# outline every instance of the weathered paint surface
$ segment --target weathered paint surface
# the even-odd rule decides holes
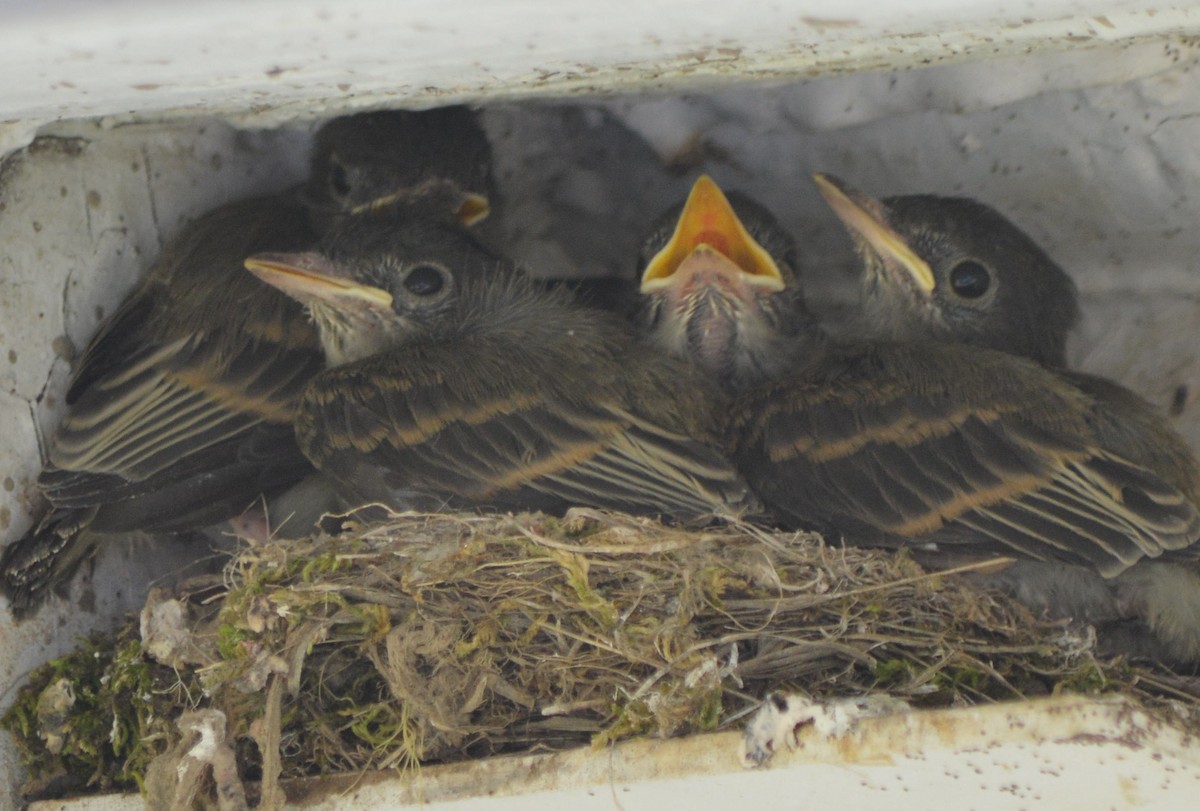
[[[1179,809],[1200,789],[1200,755],[1193,739],[1123,703],[1054,699],[1021,704],[911,713],[864,721],[842,739],[816,739],[801,732],[795,749],[780,751],[765,769],[745,770],[738,759],[739,734],[727,733],[664,741],[637,741],[599,752],[585,749],[555,754],[500,758],[462,764],[430,767],[411,774],[379,773],[334,780],[314,780],[288,787],[289,809],[387,811],[428,805],[445,811],[574,808],[586,809],[739,808],[819,808],[914,809],[966,806],[981,811],[1007,811],[1024,808],[1095,809]],[[129,796],[33,805],[29,811],[131,811],[142,807],[141,797]]]
[[[503,94],[577,94],[674,85],[678,80],[819,75],[984,58],[1182,32],[1200,25],[1196,8],[1182,3],[1151,3],[1144,0],[1044,0],[1035,6],[1007,0],[913,0],[903,3],[845,0],[835,7],[814,0],[755,4],[752,15],[736,4],[696,4],[690,0],[611,0],[512,0],[500,4],[414,0],[260,0],[253,3],[219,0],[170,5],[146,0],[117,0],[100,4],[79,0],[49,4],[20,0],[7,4],[0,39],[0,73],[6,80],[0,99],[0,121],[11,121],[10,142],[29,136],[31,123],[86,116],[267,112],[291,116],[388,101],[420,105]]]

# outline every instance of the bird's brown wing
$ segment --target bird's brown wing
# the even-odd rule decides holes
[[[544,356],[498,347],[433,344],[327,371],[310,388],[296,426],[301,446],[318,467],[337,478],[358,497],[408,506],[412,494],[449,505],[558,510],[576,504],[642,513],[687,516],[737,512],[748,505],[747,489],[711,437],[696,438],[680,430],[673,417],[649,412],[643,401],[659,399],[664,408],[677,409],[679,399],[689,399],[687,407],[699,408],[697,392],[670,390],[679,382],[653,375],[644,378],[638,398],[628,397],[615,368],[591,368],[585,359],[548,371]],[[647,385],[660,386],[660,391],[646,392]]]
[[[1200,513],[1181,491],[1154,472],[1109,450],[1093,430],[1092,410],[1098,405],[1077,387],[1031,363],[985,351],[933,346],[880,346],[835,352],[803,377],[751,396],[738,409],[736,462],[757,493],[787,522],[837,528],[849,537],[907,543],[971,543],[990,550],[1093,565],[1106,575],[1116,574],[1139,559],[1187,547],[1200,535]]]
[[[290,421],[306,382],[323,366],[316,334],[299,305],[251,277],[240,265],[247,254],[268,247],[286,249],[312,241],[302,210],[288,196],[250,201],[216,211],[193,224],[167,251],[144,285],[132,295],[88,347],[68,394],[69,412],[56,433],[40,484],[53,505],[75,508],[113,503],[154,493],[175,498],[174,508],[165,500],[161,507],[185,516],[190,506],[179,498],[212,499],[214,492],[250,488],[266,471],[305,465],[290,435]],[[248,502],[257,490],[237,496]]]

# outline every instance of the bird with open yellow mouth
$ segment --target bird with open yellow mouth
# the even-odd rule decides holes
[[[895,546],[1071,564],[1099,574],[1102,581],[1121,582],[1136,599],[1103,603],[1148,627],[1171,659],[1200,662],[1200,624],[1186,621],[1200,591],[1183,577],[1182,610],[1163,615],[1146,593],[1159,578],[1145,576],[1157,562],[1188,562],[1197,558],[1200,530],[1195,459],[1167,430],[1120,420],[1127,407],[1115,384],[1092,385],[1027,358],[925,332],[907,331],[901,339],[863,334],[853,341],[835,342],[814,328],[806,309],[764,303],[742,295],[734,317],[766,320],[762,312],[796,321],[785,340],[739,323],[707,334],[750,344],[724,347],[670,339],[687,333],[688,325],[656,323],[665,345],[739,387],[725,435],[736,466],[781,525],[819,529],[857,544]],[[736,243],[747,234],[771,234],[758,247],[788,242],[773,219],[742,206],[754,219],[702,240],[708,247]],[[888,260],[916,258],[933,268],[921,244],[879,229],[888,238],[866,243]],[[757,261],[744,268],[737,257],[757,257],[754,250],[725,253],[722,273],[744,272],[743,285],[767,292],[753,281],[763,270]],[[770,251],[784,284],[797,282],[786,251]],[[702,311],[693,307],[655,308],[661,319],[695,319]],[[642,282],[669,279],[672,273],[653,261]],[[864,205],[852,227],[870,230],[871,209]],[[715,285],[722,296],[740,288],[723,280]],[[692,299],[702,299],[704,291],[688,290],[685,276],[678,282]],[[680,226],[685,258],[691,226]],[[1141,447],[1166,442],[1170,447],[1148,454]],[[1182,459],[1185,465],[1165,465],[1165,458]],[[1183,570],[1172,566],[1167,581]],[[729,358],[743,361],[730,371]]]
[[[387,221],[388,211],[348,220],[323,240],[317,251],[252,256],[245,265],[253,274],[307,306],[320,333],[328,368],[309,383],[298,409],[295,432],[306,457],[335,482],[350,503],[380,502],[396,509],[481,509],[563,511],[575,505],[684,519],[740,515],[758,505],[722,450],[718,426],[725,412],[723,397],[695,369],[645,343],[621,316],[578,304],[567,289],[547,287],[493,253],[456,222]]]
[[[687,358],[727,388],[736,390],[781,371],[787,357],[783,344],[811,334],[817,325],[805,306],[802,289],[796,277],[794,243],[766,208],[737,191],[726,195],[710,177],[702,176],[695,183],[685,203],[663,215],[662,222],[644,241],[640,259],[640,305],[635,316],[655,342],[670,355]]]

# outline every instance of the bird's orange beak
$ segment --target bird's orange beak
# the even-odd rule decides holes
[[[464,199],[455,212],[456,217],[465,225],[473,226],[490,215],[490,204],[487,198],[479,194],[469,192],[464,194]]]
[[[245,268],[263,281],[303,303],[318,301],[334,305],[351,303],[376,309],[391,310],[393,298],[387,291],[357,282],[349,278],[321,254],[314,252],[287,254],[262,253],[251,256],[244,261]]]
[[[866,242],[888,265],[895,266],[905,271],[920,291],[928,296],[935,288],[935,277],[929,264],[917,254],[901,235],[888,223],[887,209],[882,202],[854,189],[839,179],[831,175],[817,173],[813,176],[821,194],[849,231]]]
[[[643,272],[640,289],[642,293],[650,293],[675,284],[678,279],[692,277],[700,270],[722,273],[769,292],[777,292],[785,287],[783,276],[776,262],[749,233],[716,183],[704,174],[694,184],[670,240],[647,264]]]
[[[488,217],[490,213],[490,203],[485,196],[472,192],[463,192],[461,201],[452,213],[463,225],[472,226]],[[353,207],[350,211],[351,215],[357,215],[379,211],[401,200],[412,196],[412,191],[405,191],[379,197]]]

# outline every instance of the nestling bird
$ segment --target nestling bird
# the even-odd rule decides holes
[[[342,215],[395,203],[397,198],[441,187],[438,199],[467,221],[486,213],[485,195],[491,191],[487,140],[467,109],[450,108],[427,112],[370,113],[334,120],[317,133],[312,175],[306,184],[281,194],[233,203],[204,215],[171,242],[143,282],[101,328],[82,357],[67,394],[68,412],[49,445],[47,463],[38,483],[51,508],[35,530],[5,548],[0,563],[0,586],[18,617],[36,606],[52,586],[65,581],[106,535],[133,531],[178,532],[207,526],[238,515],[259,496],[285,489],[313,471],[295,443],[292,420],[305,385],[324,365],[318,334],[301,305],[246,273],[241,265],[248,254],[266,250],[303,251]]]
[[[405,200],[428,184],[453,183],[459,194],[454,211],[462,222],[472,226],[492,214],[498,198],[492,173],[492,148],[473,110],[459,105],[420,111],[388,111],[363,113],[336,118],[322,126],[316,135],[309,179],[301,193],[317,232],[325,232],[333,219]]]
[[[823,197],[846,226],[855,244],[864,272],[861,299],[863,317],[859,329],[875,337],[898,341],[930,339],[990,348],[1030,358],[1050,367],[1065,367],[1066,338],[1080,318],[1076,287],[1069,275],[1027,235],[991,207],[969,198],[914,194],[878,200],[852,188],[833,176],[818,174],[814,176]]]
[[[875,199],[830,176],[816,175],[818,187],[853,237],[865,270],[864,307],[877,336],[885,338],[929,338],[964,341],[1023,355],[1053,366],[1063,365],[1066,335],[1078,320],[1077,290],[1065,272],[1012,223],[985,205],[971,200],[924,195]],[[1110,580],[1100,580],[1090,569],[1023,562],[989,579],[1016,593],[1025,602],[1058,616],[1085,617],[1094,622],[1132,616],[1145,618],[1167,644],[1167,657],[1195,661],[1200,655],[1195,639],[1200,627],[1200,567],[1190,561],[1183,564],[1146,560]],[[1059,369],[1059,375],[1098,404],[1088,414],[1104,448],[1159,475],[1195,505],[1200,505],[1200,473],[1193,453],[1154,407],[1117,383],[1092,375]],[[1136,639],[1124,640],[1123,648],[1135,647]],[[1162,658],[1148,643],[1147,650]]]
[[[727,430],[733,458],[750,485],[781,524],[833,531],[858,544],[950,549],[1077,564],[1111,579],[1136,570],[1148,560],[1192,560],[1200,550],[1193,545],[1200,531],[1195,463],[1183,447],[1172,444],[1166,453],[1190,460],[1180,469],[1157,469],[1136,447],[1161,441],[1165,433],[1126,425],[1125,434],[1114,430],[1125,405],[1031,360],[978,345],[938,341],[905,327],[904,340],[866,340],[837,344],[814,329],[798,328],[794,339],[774,342],[764,353],[781,353],[787,361],[755,365],[778,370],[743,388]],[[1184,627],[1132,606],[1178,660],[1200,661],[1200,625]],[[721,288],[747,312],[755,312],[740,286],[725,282]],[[774,256],[785,289],[797,283],[790,263]],[[649,268],[645,277],[669,279],[675,271],[670,266]],[[729,380],[745,372],[725,369],[719,374]],[[792,318],[809,319],[804,309],[792,309]],[[737,273],[736,260],[725,271]]]
[[[256,255],[245,264],[256,275],[307,304],[318,327],[329,367],[307,387],[295,424],[303,452],[354,501],[378,501],[396,508],[472,508],[561,511],[575,504],[680,517],[738,513],[753,505],[746,487],[720,451],[716,429],[722,401],[690,368],[638,340],[623,318],[575,303],[568,291],[547,288],[488,251],[454,220],[391,223],[384,212],[353,219],[328,235],[317,252]]]
[[[724,387],[735,392],[784,372],[790,360],[784,346],[817,333],[817,321],[808,311],[795,270],[795,245],[769,210],[747,196],[733,191],[727,197],[712,179],[705,175],[696,181],[685,203],[666,212],[660,224],[648,235],[641,250],[640,306],[633,317],[664,352],[691,361]]]

